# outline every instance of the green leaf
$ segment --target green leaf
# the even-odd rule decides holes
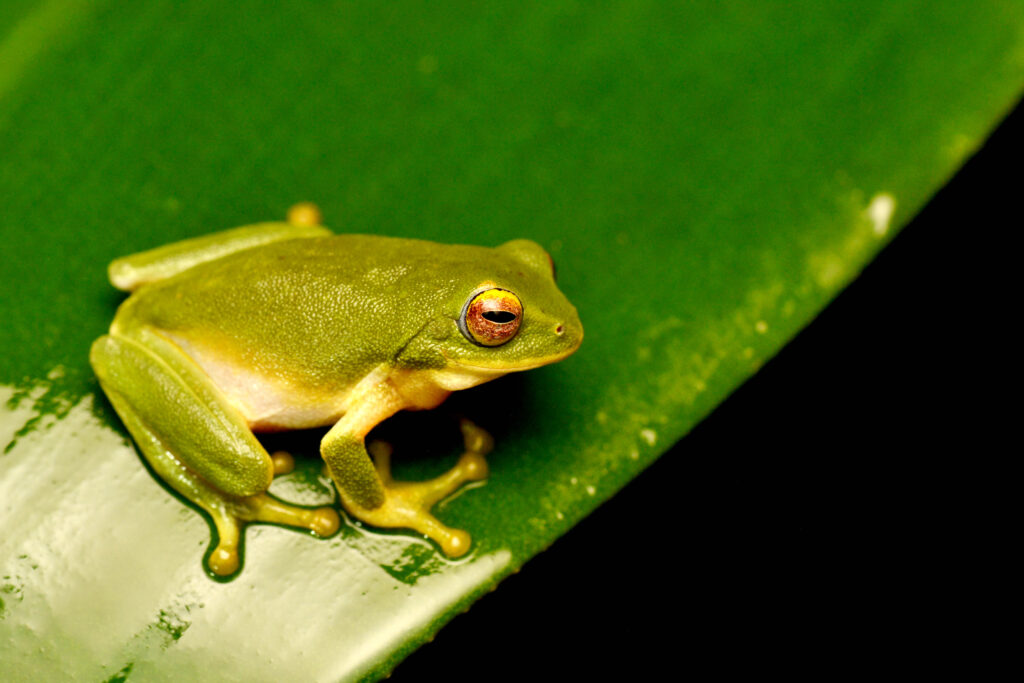
[[[12,444],[0,459],[0,670],[6,678],[183,679],[192,675],[331,680],[382,675],[456,613],[544,548],[648,465],[771,356],[848,283],[980,142],[1024,86],[1024,10],[1018,2],[951,3],[768,4],[571,3],[462,5],[347,3],[123,3],[53,0],[7,2],[0,11],[0,232],[5,250],[2,286],[7,324],[0,329],[0,431]],[[104,332],[120,298],[105,281],[105,265],[117,256],[218,229],[281,217],[290,203],[316,200],[334,229],[489,245],[524,236],[549,247],[558,265],[560,286],[579,309],[588,336],[569,361],[456,395],[450,402],[497,436],[489,483],[453,499],[440,512],[447,523],[469,529],[477,543],[470,559],[450,564],[419,538],[349,526],[327,542],[275,527],[249,527],[244,571],[230,584],[209,581],[199,564],[210,534],[205,519],[161,488],[145,469],[92,378],[86,359],[90,341]],[[437,411],[392,419],[380,431],[396,442],[397,476],[420,479],[444,469],[455,453],[450,425]],[[308,503],[330,494],[317,477],[316,433],[275,437],[306,457],[273,491]]]

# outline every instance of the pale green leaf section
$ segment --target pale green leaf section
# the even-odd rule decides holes
[[[357,679],[382,666],[408,639],[420,637],[440,615],[459,606],[511,561],[511,554],[503,549],[457,563],[440,563],[414,582],[400,581],[383,568],[398,568],[408,560],[409,538],[358,531],[326,542],[277,527],[250,527],[245,574],[229,584],[215,584],[202,572],[201,557],[209,530],[203,519],[164,491],[141,465],[133,448],[96,418],[88,396],[63,419],[22,438],[3,460],[0,500],[19,511],[19,525],[6,526],[0,540],[0,664],[6,681],[62,680],[70,673],[83,680],[104,680],[130,664],[133,681],[227,680],[254,681]],[[7,441],[30,414],[30,407],[0,412],[0,441]],[[14,395],[12,389],[0,386],[0,404]],[[146,572],[139,572],[139,553],[145,553]]]

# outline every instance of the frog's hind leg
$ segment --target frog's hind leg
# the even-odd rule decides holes
[[[197,367],[178,348],[155,333],[143,330],[134,332],[135,338],[106,336],[96,340],[89,356],[104,391],[156,474],[177,492],[207,512],[215,524],[219,539],[208,561],[211,570],[221,576],[234,573],[239,565],[239,545],[242,529],[247,522],[268,522],[306,528],[322,536],[331,536],[341,524],[333,508],[308,509],[290,505],[269,497],[265,492],[277,468],[239,415],[224,401]]]
[[[172,243],[147,251],[134,254],[117,259],[108,266],[108,277],[113,286],[124,291],[134,291],[145,284],[165,279],[199,264],[224,257],[235,252],[285,240],[331,236],[332,232],[318,223],[318,215],[308,209],[293,211],[290,222],[275,222],[250,225]]]

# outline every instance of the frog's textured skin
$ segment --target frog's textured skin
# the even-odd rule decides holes
[[[323,536],[332,535],[340,522],[333,508],[309,509],[288,505],[265,494],[274,474],[289,470],[289,459],[282,453],[271,459],[252,433],[333,425],[320,446],[344,507],[355,517],[375,526],[412,528],[434,539],[448,556],[461,556],[469,547],[468,533],[443,526],[430,512],[431,506],[467,481],[486,477],[485,453],[491,446],[489,435],[463,420],[466,452],[454,470],[428,483],[398,483],[389,478],[389,448],[377,444],[372,462],[363,443],[367,431],[399,410],[434,408],[451,393],[504,375],[561,360],[577,350],[583,333],[576,311],[555,285],[550,257],[536,244],[522,239],[490,248],[361,235],[335,235],[309,220],[310,211],[292,213],[292,222],[259,224],[170,245],[115,261],[109,269],[113,284],[132,293],[119,309],[108,334],[94,342],[90,359],[105,392],[156,472],[175,489],[211,514],[220,538],[207,563],[216,575],[236,572],[241,528],[248,521],[269,521],[308,528]],[[491,297],[491,307],[517,304],[514,326],[486,323],[500,335],[484,344],[467,332],[465,312],[474,296]]]

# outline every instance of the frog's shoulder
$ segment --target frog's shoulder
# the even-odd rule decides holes
[[[329,236],[333,234],[325,227],[312,225],[297,225],[281,222],[272,222],[246,226],[176,242],[114,260],[108,267],[108,275],[113,286],[124,291],[134,291],[145,284],[164,280],[200,264],[218,260],[241,251],[291,240]]]

